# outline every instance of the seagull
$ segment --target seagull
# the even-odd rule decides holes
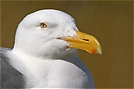
[[[74,88],[75,89],[77,88],[82,89],[84,88],[95,89],[95,85],[94,80],[90,72],[87,67],[83,64],[81,60],[79,59],[77,51],[79,49],[84,50],[91,54],[101,54],[101,47],[98,41],[95,37],[79,31],[76,25],[75,19],[68,14],[64,12],[59,10],[49,9],[43,9],[30,14],[25,17],[20,23],[17,28],[15,37],[15,41],[13,49],[5,48],[1,47],[0,49],[1,63],[1,78],[1,87],[4,88],[31,89],[62,88],[62,89],[66,88],[70,89]]]

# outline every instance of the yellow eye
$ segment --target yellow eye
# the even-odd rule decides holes
[[[47,28],[47,25],[43,22],[40,23],[40,28]]]

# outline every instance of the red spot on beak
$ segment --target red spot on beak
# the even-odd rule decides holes
[[[95,54],[97,51],[98,50],[94,49],[91,51],[91,54]]]

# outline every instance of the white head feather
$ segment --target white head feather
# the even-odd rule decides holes
[[[34,56],[38,56],[48,58],[55,58],[55,57],[59,58],[63,56],[68,53],[69,54],[77,50],[72,49],[69,49],[68,46],[69,45],[67,42],[58,39],[59,37],[76,36],[75,30],[77,30],[76,23],[75,25],[75,20],[69,15],[63,12],[56,10],[52,10],[49,9],[45,10],[41,10],[26,16],[21,22],[18,27],[17,30],[15,39],[15,43],[13,51],[19,50],[20,51],[24,52],[29,55]],[[40,23],[41,23],[44,22],[47,26],[47,28],[42,28],[40,27]]]

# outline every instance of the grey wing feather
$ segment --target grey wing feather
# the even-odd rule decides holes
[[[23,75],[10,65],[10,61],[9,63],[10,58],[6,57],[6,55],[4,53],[10,50],[11,50],[11,49],[0,47],[0,64],[1,62],[0,69],[1,67],[0,74],[1,74],[0,78],[1,82],[0,80],[1,84],[0,82],[1,86],[0,84],[1,89],[8,88],[12,89],[10,88],[16,89],[14,88],[18,89],[22,88],[20,89],[24,88],[25,84],[24,80]]]

